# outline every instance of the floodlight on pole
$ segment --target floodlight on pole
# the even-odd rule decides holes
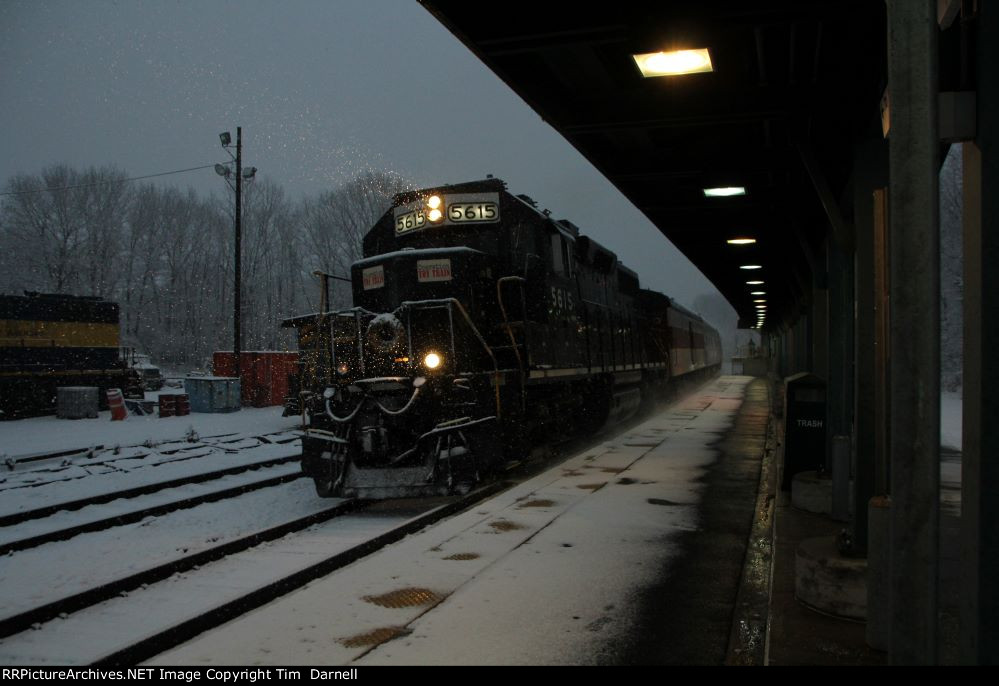
[[[246,170],[242,170],[242,153],[241,127],[237,127],[235,165],[235,171],[222,164],[216,164],[214,168],[217,174],[224,177],[228,182],[230,177],[235,176],[234,247],[234,303],[233,326],[233,349],[236,378],[240,378],[241,329],[240,325],[241,311],[241,224],[242,202],[242,182],[244,178],[248,180],[253,178],[257,170],[254,166]],[[219,134],[221,145],[231,154],[228,149],[232,141],[230,133],[227,131]]]

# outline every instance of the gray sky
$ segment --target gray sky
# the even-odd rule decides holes
[[[714,288],[671,244],[564,140],[413,0],[118,0],[2,0],[0,10],[0,186],[16,173],[37,173],[50,164],[63,163],[79,168],[112,164],[135,176],[228,160],[218,143],[219,132],[243,126],[244,164],[254,166],[293,195],[318,193],[369,169],[396,172],[422,186],[478,179],[490,173],[507,181],[513,193],[527,193],[558,217],[572,220],[640,274],[643,285],[663,291],[685,304]],[[195,188],[200,194],[222,193],[224,183],[209,169],[160,179],[158,183]]]

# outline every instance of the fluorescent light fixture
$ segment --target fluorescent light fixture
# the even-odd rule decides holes
[[[761,280],[751,280],[746,282],[747,285],[763,285],[765,282]]]
[[[726,242],[731,245],[742,245],[755,244],[757,239],[752,238],[744,237],[729,239]]]
[[[708,48],[695,49],[657,52],[653,53],[634,54],[633,57],[643,76],[647,78],[710,72],[714,71]]]
[[[749,294],[756,296],[760,295],[764,295],[767,293],[764,291],[754,291]]]
[[[703,193],[705,197],[725,197],[746,195],[746,191],[745,187],[739,186],[733,186],[729,187],[724,187],[704,188]]]
[[[764,299],[758,299],[754,300],[754,303],[764,303],[767,301]]]
[[[763,265],[742,265],[741,264],[740,269],[747,270],[754,270],[761,269]]]

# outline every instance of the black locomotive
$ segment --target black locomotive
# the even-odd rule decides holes
[[[660,293],[640,288],[637,275],[568,221],[552,219],[525,196],[512,195],[500,179],[488,179],[401,194],[363,240],[363,258],[351,267],[354,308],[293,318],[284,324],[297,327],[303,369],[301,407],[304,428],[302,466],[322,496],[399,497],[450,493],[468,488],[507,457],[524,455],[535,440],[590,431],[630,414],[662,393],[672,379],[717,373],[721,359],[720,337],[710,326]]]

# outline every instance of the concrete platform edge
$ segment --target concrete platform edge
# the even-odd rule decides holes
[[[777,472],[775,460],[776,444],[775,424],[773,410],[773,387],[768,383],[770,411],[760,471],[754,519],[746,549],[746,553],[739,588],[733,613],[732,626],[725,661],[725,665],[742,666],[761,666],[767,663],[770,623],[770,603],[774,566],[773,530],[777,483]]]

